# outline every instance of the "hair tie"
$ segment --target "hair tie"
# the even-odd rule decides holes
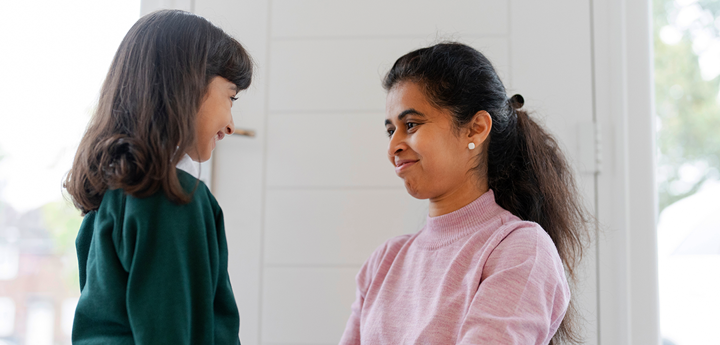
[[[512,96],[509,101],[511,106],[516,110],[522,108],[524,104],[524,100],[523,96],[519,94],[516,94]]]

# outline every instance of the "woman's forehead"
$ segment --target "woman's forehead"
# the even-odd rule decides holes
[[[386,101],[386,119],[392,121],[401,121],[410,115],[414,118],[421,117],[427,119],[434,119],[438,117],[446,117],[451,114],[445,109],[441,109],[431,104],[417,83],[409,82],[403,82],[392,88],[388,93]]]

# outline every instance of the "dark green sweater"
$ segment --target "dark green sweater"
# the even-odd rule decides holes
[[[137,198],[127,195],[121,190],[107,191],[98,210],[88,213],[85,217],[76,240],[80,277],[81,294],[74,317],[72,339],[75,344],[239,344],[239,315],[227,272],[228,253],[221,209],[205,184],[179,169],[178,176],[185,190],[193,193],[191,202],[184,205],[173,204],[162,191],[146,198]]]

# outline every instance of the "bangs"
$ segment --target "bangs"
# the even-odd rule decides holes
[[[253,62],[250,56],[239,42],[233,38],[223,33],[223,37],[218,41],[209,53],[207,63],[206,75],[208,80],[215,76],[220,76],[235,84],[237,87],[238,92],[247,89],[251,84],[253,68]]]

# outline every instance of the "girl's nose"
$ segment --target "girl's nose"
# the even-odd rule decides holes
[[[231,119],[231,122],[227,125],[226,126],[224,130],[225,132],[225,134],[229,135],[233,134],[235,130],[234,123]]]

